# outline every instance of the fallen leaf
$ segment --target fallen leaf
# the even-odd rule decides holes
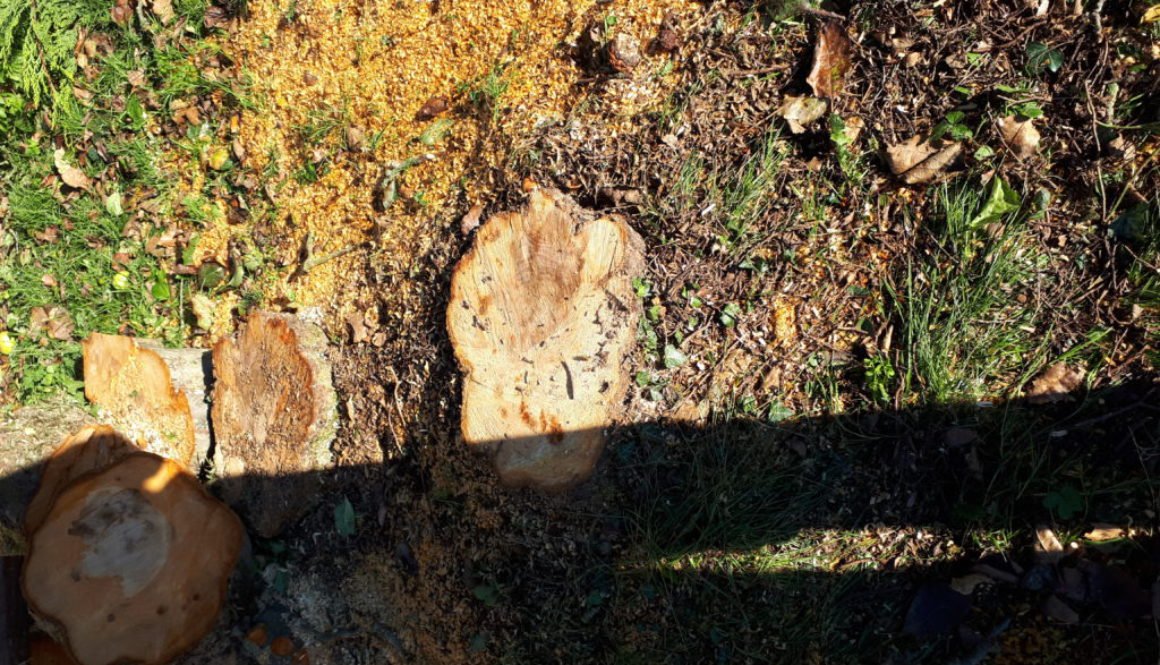
[[[1082,385],[1085,375],[1083,370],[1072,368],[1063,363],[1056,363],[1045,369],[1032,383],[1026,393],[1027,401],[1032,404],[1044,404],[1056,402],[1068,399],[1071,393]]]
[[[793,134],[800,134],[805,132],[807,127],[819,120],[825,114],[828,105],[825,100],[807,96],[791,96],[786,97],[784,102],[777,110],[778,115],[784,118]]]
[[[1031,119],[1020,121],[1014,115],[1003,118],[1000,122],[999,131],[1004,141],[1016,156],[1023,159],[1033,156],[1037,153],[1041,135],[1033,125]]]
[[[951,588],[962,595],[969,596],[981,585],[989,585],[993,584],[993,580],[986,575],[979,573],[971,573],[961,577],[953,578],[950,583]]]
[[[477,203],[471,207],[461,220],[461,225],[460,230],[463,235],[467,235],[480,224],[481,219],[484,208],[482,204]]]
[[[886,154],[887,163],[893,174],[900,175],[911,169],[926,159],[937,151],[927,141],[920,141],[920,137],[916,135],[904,143],[887,147]]]
[[[1070,625],[1078,623],[1080,618],[1077,612],[1068,605],[1056,595],[1051,595],[1043,604],[1041,609],[1047,617],[1063,624]]]
[[[843,80],[851,65],[850,57],[852,50],[852,43],[841,25],[836,22],[829,22],[819,30],[815,47],[812,67],[807,77],[807,81],[816,97],[829,98],[833,97],[841,91]]]
[[[1151,23],[1160,21],[1160,4],[1156,4],[1145,10],[1142,19],[1142,23]]]
[[[211,330],[216,317],[214,303],[209,297],[201,293],[196,293],[191,296],[190,300],[191,308],[195,317],[197,326],[204,330]]]
[[[143,69],[136,69],[138,70],[133,70],[127,73],[126,78],[132,87],[143,87],[145,83],[145,73]]]
[[[1083,539],[1095,542],[1102,542],[1120,539],[1126,537],[1127,533],[1125,529],[1113,525],[1103,524],[1094,524],[1092,529],[1084,534]]]
[[[447,98],[440,96],[431,96],[423,105],[416,114],[416,120],[423,121],[430,120],[443,113],[450,107]]]
[[[50,338],[62,341],[70,340],[74,329],[74,325],[68,311],[59,306],[54,305],[46,307],[35,307],[30,311],[29,320],[29,333],[34,336],[43,331]]]
[[[1064,557],[1064,548],[1058,538],[1050,528],[1041,525],[1036,528],[1036,537],[1037,541],[1035,549],[1036,559],[1043,563],[1053,563]]]
[[[960,427],[948,429],[944,436],[944,444],[951,448],[957,448],[975,442],[980,438],[976,430],[970,428]]]
[[[62,180],[67,186],[79,189],[88,189],[91,183],[87,175],[82,171],[74,166],[70,165],[65,159],[65,149],[59,148],[54,151],[54,163],[60,175]]]
[[[171,0],[152,0],[152,10],[155,16],[160,20],[163,25],[167,24],[173,19],[175,15]]]
[[[955,161],[961,150],[961,144],[955,143],[950,143],[926,157],[911,167],[902,170],[902,181],[908,184],[923,184],[931,181]],[[925,149],[934,149],[925,143],[919,144],[902,144],[902,146],[894,146],[897,161],[891,159],[891,152],[892,148],[888,148],[887,155],[892,169],[901,168],[923,153]]]

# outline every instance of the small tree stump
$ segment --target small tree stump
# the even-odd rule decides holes
[[[643,272],[643,242],[622,218],[595,218],[556,190],[533,190],[527,209],[495,215],[479,229],[470,251],[460,261],[453,274],[447,323],[452,343],[464,374],[461,430],[466,443],[491,449],[499,476],[506,484],[553,490],[567,489],[589,477],[605,444],[604,429],[620,414],[629,381],[622,362],[634,343],[641,308],[632,288],[632,279]]]
[[[140,448],[173,460],[191,470],[197,467],[194,420],[186,394],[174,387],[169,367],[157,352],[140,345],[133,339],[124,336],[93,333],[83,344],[83,367],[86,398],[97,406],[104,419],[135,441]]]
[[[55,493],[50,508],[32,530],[22,580],[24,595],[36,621],[82,665],[108,665],[131,662],[146,665],[166,663],[196,644],[214,625],[226,597],[228,581],[241,549],[244,532],[236,516],[221,502],[208,495],[194,476],[177,463],[150,453],[133,452],[104,467],[78,477]],[[82,451],[77,459],[94,459]],[[53,487],[44,487],[41,492],[52,493]]]
[[[317,479],[312,475],[331,466],[330,445],[337,429],[336,396],[332,385],[331,368],[325,357],[327,342],[322,329],[287,314],[253,313],[234,337],[222,340],[213,349],[214,384],[211,413],[216,444],[215,468],[222,482],[225,499],[242,513],[261,536],[271,538],[306,511],[317,494]]]

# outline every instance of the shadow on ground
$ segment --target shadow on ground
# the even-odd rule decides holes
[[[614,430],[596,477],[567,496],[497,489],[482,457],[463,452],[480,471],[480,479],[455,478],[455,468],[428,464],[419,453],[380,467],[346,468],[317,478],[319,505],[295,530],[276,541],[256,541],[216,648],[247,653],[242,634],[269,610],[270,586],[293,608],[295,587],[270,576],[269,569],[327,575],[334,592],[383,596],[396,605],[406,596],[416,604],[386,614],[349,599],[330,623],[347,626],[333,635],[297,633],[300,644],[330,650],[311,662],[348,662],[334,652],[359,648],[375,662],[454,662],[465,657],[500,662],[718,663],[751,662],[978,662],[994,646],[996,662],[1154,662],[1156,649],[1151,590],[1160,556],[1153,533],[1158,509],[1152,477],[1160,460],[1160,390],[1150,384],[1135,384],[1041,406],[1018,403],[996,406],[970,404],[769,423],[743,419],[697,427],[655,421]],[[1082,544],[1046,563],[1033,554],[1036,524],[1050,524],[1064,543],[1076,542],[1095,522],[1134,526],[1137,537],[1109,545]],[[13,525],[35,486],[35,467],[0,479],[4,521]],[[359,516],[356,536],[336,536],[333,507],[348,496]],[[947,582],[979,571],[987,578],[969,596],[949,590]],[[1064,600],[1076,615],[1072,626],[1042,609],[1051,596]],[[405,448],[463,445],[428,434]],[[259,479],[242,478],[217,482],[243,487]]]

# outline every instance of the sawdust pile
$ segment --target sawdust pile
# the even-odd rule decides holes
[[[654,38],[667,12],[693,7],[689,2],[633,0],[612,5],[564,0],[501,2],[440,0],[370,3],[359,0],[302,0],[276,3],[250,3],[250,14],[222,46],[252,80],[257,107],[242,114],[236,141],[250,170],[268,175],[265,190],[280,211],[275,222],[296,247],[309,232],[317,255],[373,241],[383,256],[416,257],[439,214],[460,214],[474,204],[488,204],[495,178],[507,162],[497,135],[517,138],[543,123],[561,121],[584,97],[583,86],[592,76],[575,62],[581,33],[596,23],[633,36],[644,45]],[[647,60],[622,82],[619,114],[628,118],[663,102],[676,79],[666,56]],[[344,290],[355,256],[348,255],[320,266],[294,284],[294,297],[300,304],[340,307],[352,296]],[[225,221],[203,236],[203,252],[221,255],[231,232]],[[397,193],[389,206],[382,206],[382,182],[397,170]],[[435,97],[446,100],[447,111],[423,119],[420,110]]]

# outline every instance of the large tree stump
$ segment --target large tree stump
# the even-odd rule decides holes
[[[336,397],[332,384],[331,370],[325,356],[327,341],[320,328],[286,314],[254,313],[233,338],[221,340],[213,349],[214,386],[211,413],[216,444],[215,466],[226,500],[241,512],[262,537],[274,536],[308,509],[317,493],[317,473],[331,466],[330,444],[337,428]]]
[[[83,367],[86,398],[97,406],[103,418],[136,442],[141,449],[172,459],[188,469],[197,469],[194,419],[186,393],[174,387],[169,367],[157,352],[138,344],[133,338],[93,333],[83,344]]]
[[[73,481],[87,474],[98,472],[114,464],[130,454],[142,451],[132,442],[111,427],[102,425],[85,427],[64,439],[45,463],[41,474],[39,486],[28,507],[24,521],[25,533],[30,534],[40,527],[60,493]]]
[[[495,215],[479,229],[470,251],[459,262],[452,279],[448,319],[450,337],[464,374],[461,428],[465,442],[492,450],[497,471],[506,484],[554,490],[565,489],[589,477],[605,444],[604,430],[620,414],[629,380],[622,364],[634,341],[641,309],[631,281],[643,271],[643,240],[620,218],[594,218],[556,190],[535,190],[525,210]]]
[[[114,455],[115,461],[101,466],[102,454],[76,451],[67,476],[87,464],[96,466],[59,489],[48,475],[39,493],[52,499],[43,517],[30,523],[29,551],[22,576],[24,596],[39,625],[65,647],[80,665],[112,665],[116,663],[164,664],[194,645],[213,627],[226,597],[227,584],[241,549],[244,532],[236,516],[219,501],[208,495],[194,476],[181,465],[161,457],[140,451]],[[78,446],[93,446],[95,433]],[[57,456],[57,461],[75,450],[73,446]]]

